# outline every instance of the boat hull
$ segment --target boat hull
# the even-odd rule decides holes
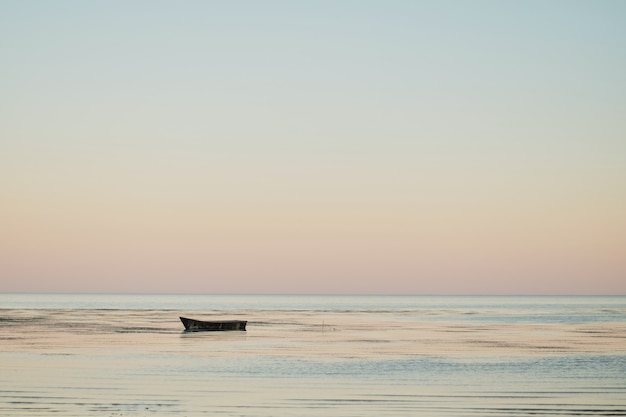
[[[247,321],[235,320],[213,321],[204,321],[180,317],[180,319],[184,326],[186,331],[246,331],[246,327]]]

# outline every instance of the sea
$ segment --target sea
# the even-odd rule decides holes
[[[271,295],[134,295],[112,294],[0,294],[0,416],[272,416],[377,416],[626,416],[626,296],[383,296]],[[248,320],[247,331],[215,332],[185,332],[178,316],[209,320],[230,319]]]

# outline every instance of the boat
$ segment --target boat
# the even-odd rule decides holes
[[[235,320],[207,321],[202,321],[183,317],[179,317],[184,326],[186,331],[230,331],[234,330],[245,331],[246,327],[247,321]]]

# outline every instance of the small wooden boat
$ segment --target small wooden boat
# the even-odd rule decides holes
[[[245,331],[246,327],[247,321],[235,320],[213,321],[204,321],[180,317],[180,319],[184,326],[186,331],[230,331],[234,330]]]

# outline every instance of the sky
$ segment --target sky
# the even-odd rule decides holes
[[[323,1],[18,1],[0,0],[0,292],[427,294],[626,294],[626,1]]]

